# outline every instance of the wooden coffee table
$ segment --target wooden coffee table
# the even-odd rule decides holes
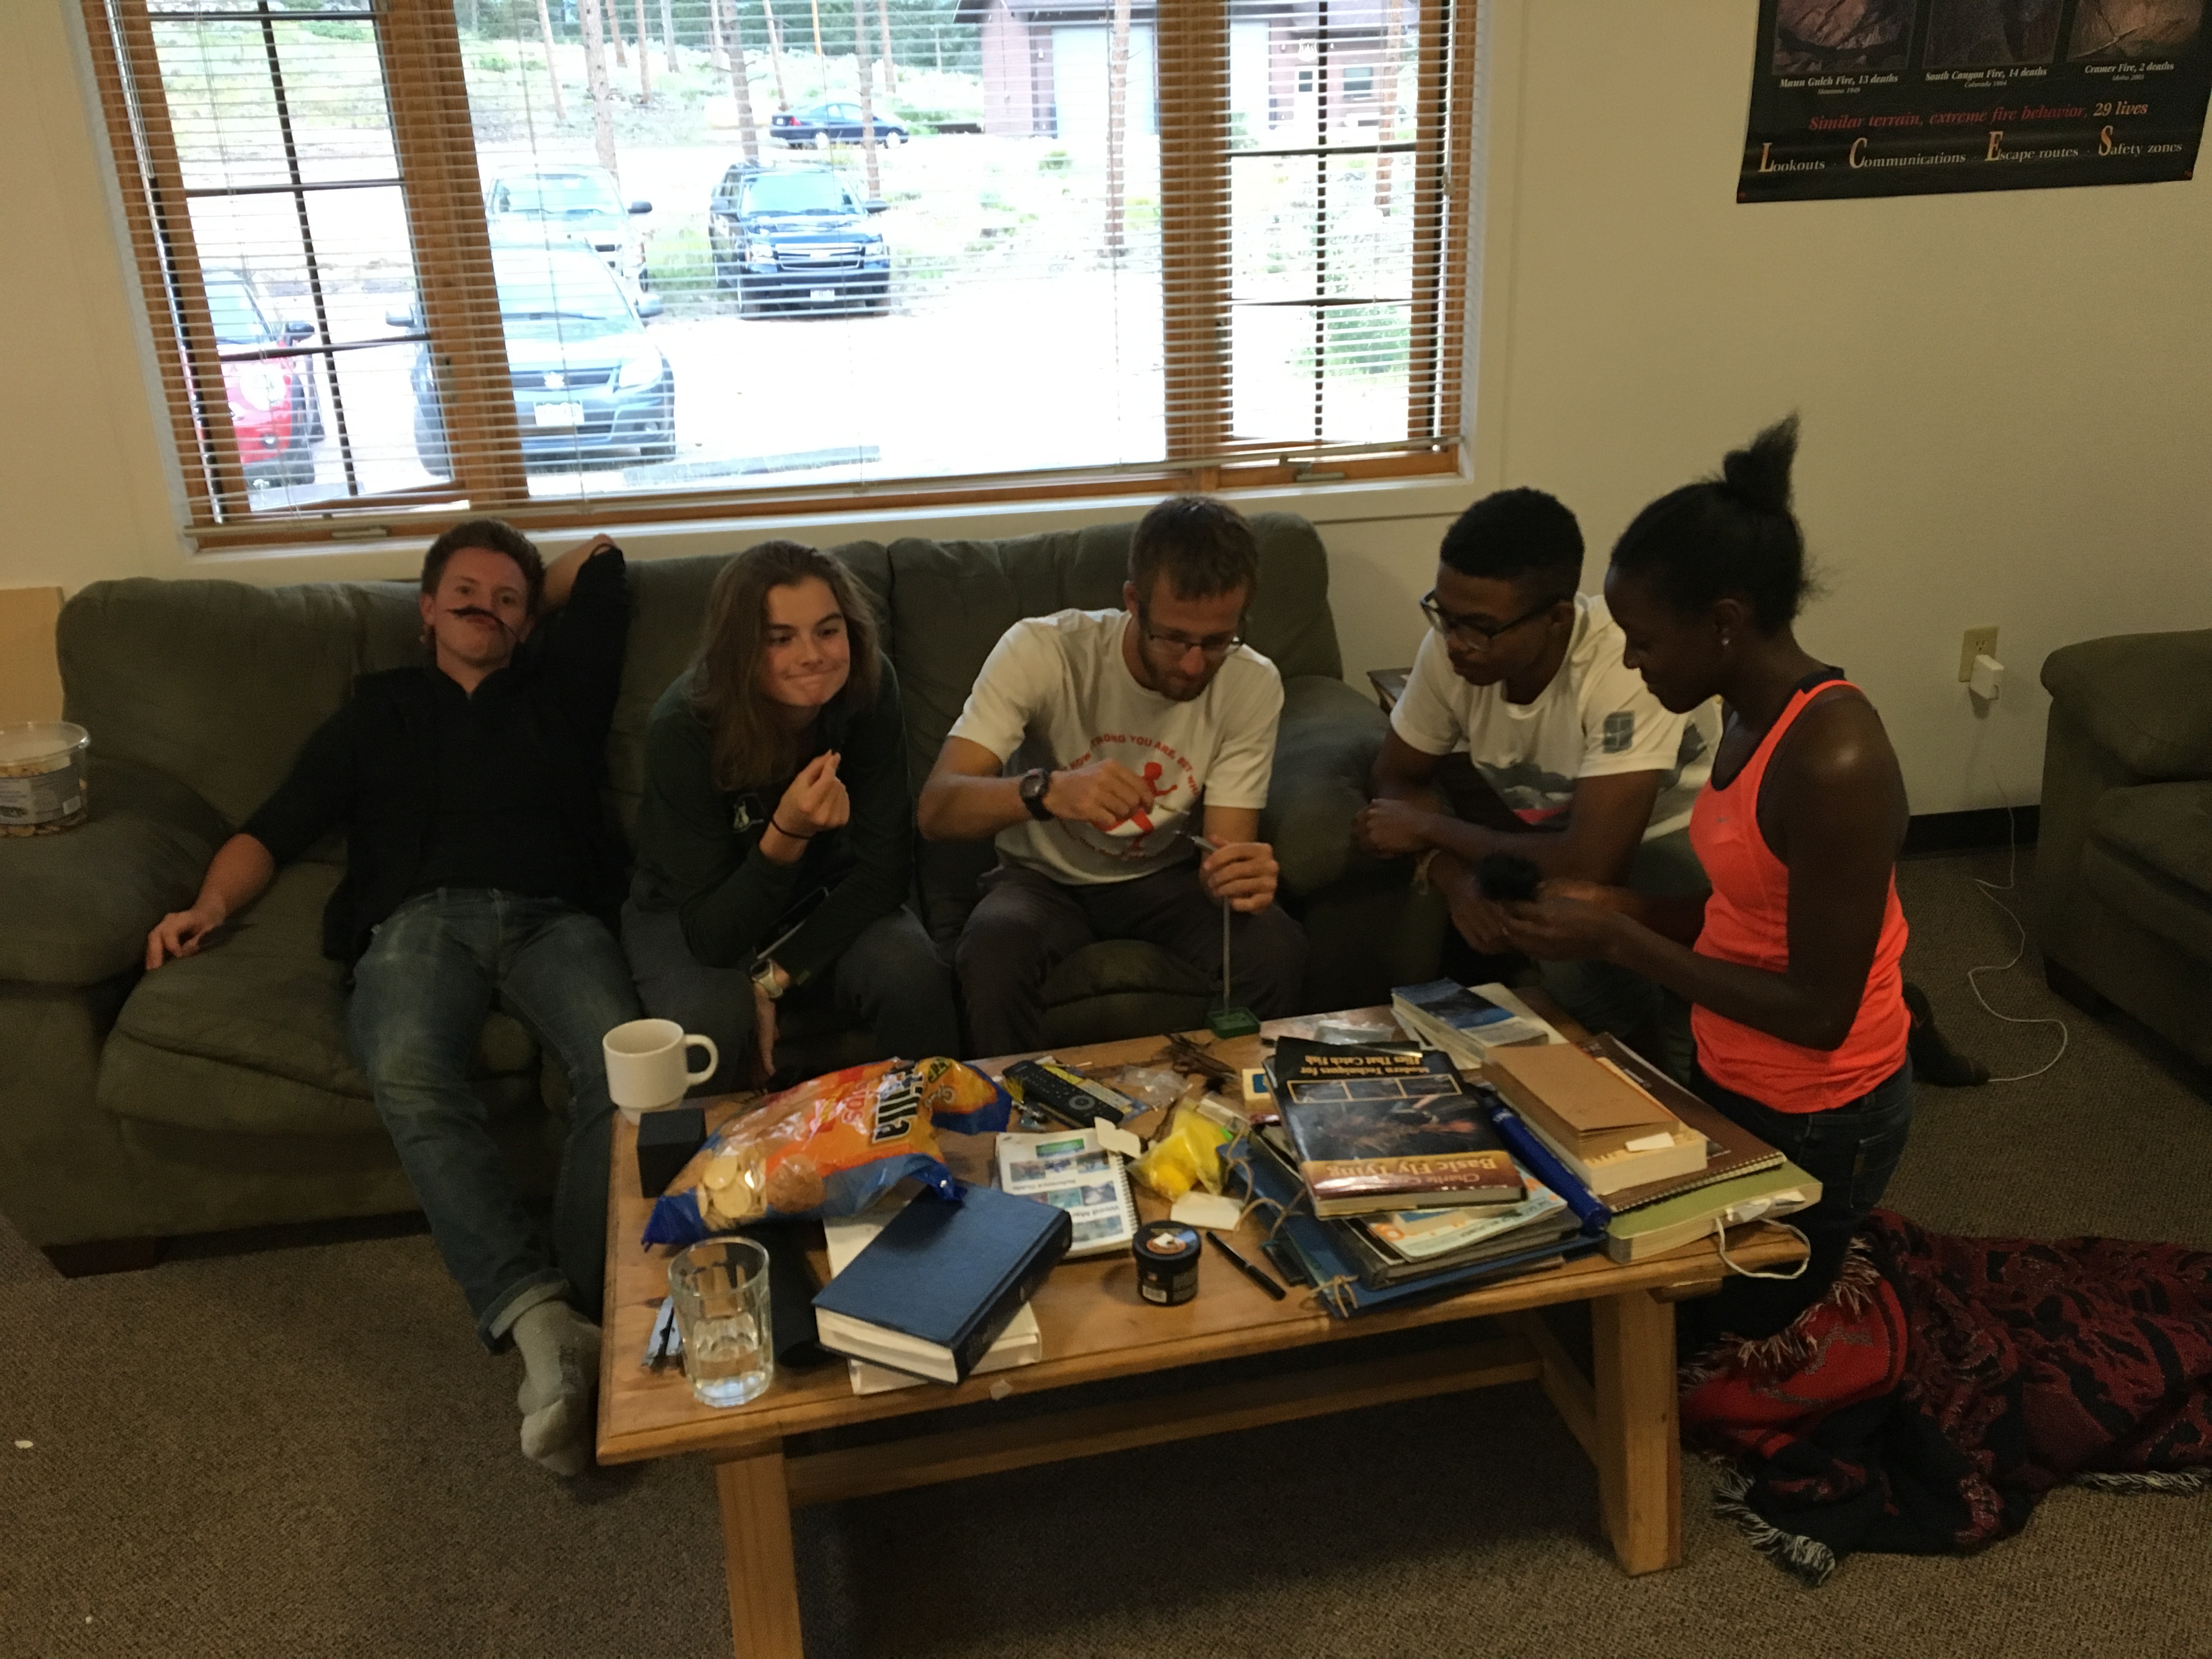
[[[647,1372],[639,1363],[665,1286],[665,1252],[639,1245],[650,1204],[637,1194],[632,1126],[616,1121],[597,1457],[608,1465],[690,1453],[715,1465],[734,1648],[738,1659],[799,1659],[803,1653],[789,1513],[794,1509],[1036,1464],[1511,1382],[1538,1381],[1598,1471],[1601,1528],[1629,1574],[1678,1565],[1682,1545],[1672,1302],[1715,1289],[1727,1273],[1711,1240],[1632,1266],[1593,1258],[1418,1305],[1338,1321],[1301,1289],[1278,1303],[1212,1255],[1204,1260],[1198,1297],[1176,1309],[1140,1303],[1127,1256],[1062,1263],[1033,1298],[1047,1357],[1037,1364],[977,1376],[955,1389],[933,1385],[856,1397],[842,1363],[781,1374],[762,1396],[744,1407],[720,1411],[696,1404],[678,1369]],[[924,1423],[906,1437],[824,1450],[787,1446],[795,1437],[1011,1398],[1033,1399],[1081,1384],[1325,1344],[1340,1345],[1341,1359],[1258,1380],[1200,1386],[1167,1396],[1024,1414],[1001,1424],[945,1428]],[[1363,1340],[1413,1328],[1489,1321],[1462,1340],[1407,1357],[1362,1355]],[[1585,1376],[1535,1310],[1575,1301],[1590,1305],[1595,1375]],[[1730,1236],[1730,1253],[1745,1266],[1786,1265],[1803,1254],[1794,1235],[1761,1224]],[[1126,1064],[1156,1054],[1162,1039],[1148,1038],[1056,1051],[1075,1063]],[[963,1178],[988,1179],[990,1137],[945,1136],[948,1161]],[[1259,1064],[1257,1038],[1211,1045],[1231,1064]],[[1260,1231],[1248,1224],[1237,1247],[1262,1263]],[[1139,1188],[1139,1208],[1149,1220],[1166,1207]]]

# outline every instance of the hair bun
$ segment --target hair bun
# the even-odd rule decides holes
[[[1759,433],[1748,447],[1729,453],[1725,459],[1720,484],[1728,493],[1751,507],[1762,512],[1781,514],[1790,511],[1791,471],[1798,441],[1798,419],[1794,413]]]

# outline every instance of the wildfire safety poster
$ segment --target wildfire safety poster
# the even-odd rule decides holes
[[[1738,201],[1795,200],[2188,179],[2193,173],[2212,85],[2203,0],[1762,0],[1749,123],[1738,188]]]

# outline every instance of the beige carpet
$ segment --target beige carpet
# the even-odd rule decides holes
[[[514,1449],[515,1361],[484,1358],[425,1237],[409,1234],[171,1261],[150,1273],[65,1283],[0,1222],[0,1655],[269,1659],[727,1655],[716,1518],[705,1470],[686,1463],[616,1473],[573,1491],[525,1463]],[[1711,1517],[1704,1471],[1686,1471],[1686,1566],[1637,1581],[1621,1577],[1595,1540],[1593,1474],[1533,1389],[1505,1389],[959,1484],[801,1514],[798,1532],[810,1653],[819,1656],[1227,1656],[1462,1655],[1696,1656],[1790,1650],[1812,1655],[2200,1654],[2212,1500],[2057,1493],[2021,1535],[1972,1559],[1856,1557],[1821,1590],[1800,1588]],[[2066,1059],[2037,1080],[1969,1091],[1926,1091],[1893,1205],[1937,1230],[2053,1235],[2087,1231],[2212,1244],[2212,1112],[2203,1081],[2134,1029],[2074,1016],[2026,969],[1984,981],[2005,1012],[2066,1015],[2074,1034]],[[1913,862],[1899,876],[1915,937],[1909,964],[1956,1039],[2007,1073],[2039,1066],[2057,1044],[2053,1029],[2004,1027],[1974,1006],[1963,971],[2010,953],[2010,927],[1967,884],[1970,872],[2003,874],[2000,854]]]

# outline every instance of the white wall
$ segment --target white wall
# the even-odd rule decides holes
[[[1739,206],[1732,197],[1753,55],[1754,0],[1500,0],[1492,5],[1491,139],[1476,476],[1549,487],[1575,507],[1598,559],[1645,500],[1717,466],[1724,451],[1793,407],[1804,419],[1797,507],[1830,591],[1802,620],[1801,639],[1868,687],[1897,742],[1917,812],[1977,806],[2036,798],[2047,702],[2035,678],[2042,657],[2060,643],[2116,632],[2212,626],[2212,186],[2206,183]],[[1988,719],[1977,721],[1956,672],[1961,630],[1994,623],[2010,680]]]
[[[1607,548],[1643,501],[1717,465],[1723,451],[1791,407],[1806,421],[1799,505],[1831,592],[1803,620],[1804,641],[1869,686],[1899,745],[1916,811],[1945,811],[2035,797],[2045,704],[2033,675],[2044,653],[2065,641],[2118,631],[2212,625],[2212,200],[2204,184],[1739,207],[1732,197],[1752,61],[1755,0],[1489,0],[1489,133],[1473,484],[1383,486],[1271,497],[1315,517],[1334,556],[1334,599],[1349,674],[1409,660],[1438,536],[1475,488],[1526,482],[1556,490],[1582,515],[1596,581]],[[409,548],[193,558],[175,534],[166,436],[149,410],[143,346],[73,40],[75,0],[13,0],[0,8],[0,175],[15,234],[0,241],[0,586],[154,574],[274,581],[398,574]],[[1127,516],[1129,503],[793,523],[803,533],[1000,533]],[[2013,678],[1993,712],[1977,721],[1954,676],[1960,629],[1995,623]],[[625,536],[645,556],[727,548],[784,526],[757,522]]]

